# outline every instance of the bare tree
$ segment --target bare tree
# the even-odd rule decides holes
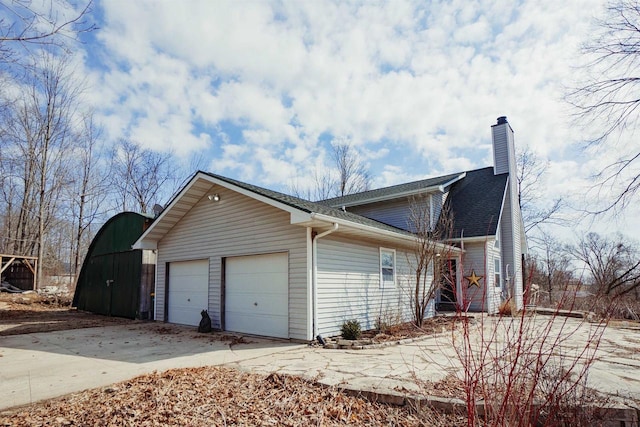
[[[591,146],[616,145],[620,140],[614,135],[633,134],[638,125],[640,100],[637,94],[640,89],[640,78],[636,75],[640,67],[640,2],[636,0],[611,0],[607,3],[605,16],[597,22],[598,29],[590,34],[591,40],[583,46],[583,53],[589,59],[584,68],[591,76],[576,89],[569,92],[567,98],[570,103],[577,108],[577,119],[586,124],[595,125],[599,132],[589,141]],[[616,208],[624,208],[640,187],[640,176],[637,172],[640,153],[637,149],[630,149],[624,153],[600,172],[597,177],[600,186],[612,187],[614,192],[612,201],[595,213],[601,213]],[[616,151],[622,151],[620,146]]]
[[[155,202],[160,201],[167,191],[164,187],[164,183],[175,182],[174,168],[171,163],[171,155],[156,152],[142,148],[138,145],[126,140],[120,140],[114,149],[111,179],[111,183],[116,192],[116,205],[123,211],[135,209],[141,212],[148,212]]]
[[[347,142],[339,142],[332,145],[334,162],[337,168],[337,179],[336,188],[337,196],[343,196],[349,194],[365,191],[370,189],[371,179],[369,172],[356,150]]]
[[[410,199],[409,228],[415,235],[414,250],[406,256],[413,280],[409,285],[407,289],[414,322],[418,327],[422,326],[430,305],[442,283],[448,277],[452,277],[448,261],[451,256],[451,248],[444,243],[451,238],[453,230],[453,217],[446,204],[440,209],[435,209],[433,197],[427,196],[415,196]]]
[[[310,186],[301,186],[296,183],[291,184],[288,191],[293,195],[304,199],[317,201],[339,196],[343,196],[363,191],[369,190],[371,186],[371,176],[358,151],[347,141],[342,140],[332,144],[332,150],[331,154],[333,162],[333,166],[323,170],[314,169],[313,174],[313,184]]]
[[[517,173],[518,195],[525,231],[528,235],[534,229],[545,224],[565,225],[560,215],[564,205],[561,198],[554,199],[551,205],[544,207],[539,206],[539,201],[545,199],[544,194],[545,190],[542,186],[541,180],[548,169],[548,162],[543,161],[527,147],[517,154]]]
[[[80,88],[66,57],[56,58],[44,53],[37,68],[33,68],[28,76],[29,85],[23,87],[23,91],[11,105],[11,109],[6,111],[1,124],[3,137],[6,143],[6,152],[3,156],[3,164],[12,174],[4,194],[12,197],[7,203],[10,207],[8,214],[12,215],[9,238],[14,253],[25,255],[38,255],[37,283],[42,284],[42,269],[48,265],[45,256],[46,237],[60,214],[64,187],[70,184],[70,163],[69,150],[73,140],[71,134],[76,114],[76,107]]]
[[[610,237],[603,237],[596,233],[588,233],[580,239],[577,245],[571,248],[576,258],[584,263],[591,275],[597,293],[612,296],[624,295],[637,290],[640,285],[640,253],[637,244],[630,242],[620,234]]]
[[[73,4],[65,4],[51,0],[36,4],[30,0],[0,0],[0,63],[13,63],[20,62],[19,56],[19,50],[28,51],[33,46],[62,49],[68,53],[67,41],[74,38],[81,32],[93,31],[97,27],[87,22],[86,18],[92,5],[91,0],[78,11],[72,10]],[[64,6],[68,6],[66,12]]]
[[[101,218],[105,213],[104,205],[108,195],[108,182],[109,170],[102,162],[102,146],[100,142],[100,129],[96,126],[92,113],[87,113],[82,119],[82,126],[76,136],[77,144],[75,151],[75,160],[77,165],[74,169],[73,180],[74,185],[70,189],[70,211],[75,227],[71,246],[73,274],[77,276],[80,261],[88,246],[91,236],[90,229],[97,219]]]
[[[536,254],[530,255],[527,264],[530,271],[528,273],[533,284],[542,285],[544,291],[547,295],[549,304],[553,303],[554,293],[558,291],[564,291],[574,282],[571,267],[571,258],[565,246],[561,243],[549,233],[543,232],[541,236],[536,240]]]
[[[316,167],[313,172],[313,184],[309,187],[302,186],[296,183],[295,182],[289,185],[289,193],[294,196],[307,200],[317,201],[318,200],[324,200],[333,197],[335,194],[335,179],[333,178],[331,170],[320,173]]]

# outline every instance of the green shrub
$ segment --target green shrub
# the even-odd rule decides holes
[[[351,340],[356,340],[360,337],[361,333],[361,329],[360,322],[356,320],[350,320],[344,322],[341,329],[341,334],[344,339]]]

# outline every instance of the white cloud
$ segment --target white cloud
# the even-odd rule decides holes
[[[105,19],[97,36],[102,45],[88,47],[102,50],[103,65],[96,72],[95,98],[102,100],[100,115],[110,137],[129,136],[148,146],[182,153],[207,150],[212,170],[284,190],[294,176],[311,183],[315,167],[326,167],[325,146],[334,137],[350,138],[372,162],[377,183],[396,183],[406,178],[425,176],[425,164],[437,173],[490,165],[490,127],[499,115],[507,115],[516,133],[516,143],[532,147],[537,154],[550,159],[550,191],[582,192],[589,173],[601,167],[605,158],[593,159],[585,165],[577,163],[570,146],[582,135],[569,125],[566,106],[562,101],[563,86],[571,82],[578,44],[588,35],[590,18],[601,5],[599,0],[557,2],[552,0],[498,1],[456,1],[369,3],[318,2],[198,1],[189,2],[112,0],[100,2]]]

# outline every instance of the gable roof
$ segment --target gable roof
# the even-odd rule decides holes
[[[334,224],[341,225],[342,232],[355,236],[378,239],[382,241],[392,241],[406,245],[414,242],[416,236],[405,230],[368,218],[359,215],[264,188],[207,172],[197,171],[188,182],[171,200],[155,220],[131,247],[135,249],[157,249],[157,242],[163,238],[190,210],[203,197],[212,191],[213,186],[218,185],[291,213],[291,224],[297,224],[301,226],[317,226],[322,227]]]
[[[201,172],[209,176],[236,186],[268,198],[307,213],[319,214],[351,222],[376,228],[382,230],[394,232],[409,236],[414,236],[412,233],[363,216],[348,212],[317,202],[313,202],[303,199],[261,187],[211,173],[207,172]]]
[[[495,175],[493,166],[466,172],[465,178],[453,184],[451,188],[446,202],[453,216],[454,225],[453,238],[459,238],[480,237],[496,235],[497,227],[499,221],[508,180],[508,173]]]
[[[346,195],[324,200],[317,202],[330,206],[338,207],[343,206],[350,206],[387,200],[403,197],[425,192],[438,190],[443,191],[444,188],[463,178],[466,172],[462,172],[407,183]]]

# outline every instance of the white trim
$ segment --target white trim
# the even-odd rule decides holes
[[[454,242],[459,243],[457,242],[466,243],[476,243],[485,242],[489,240],[490,240],[490,238],[496,236],[494,235],[487,235],[485,236],[467,237],[448,239],[445,240],[448,242]],[[464,252],[464,249],[462,249],[461,252]]]
[[[312,270],[313,274],[312,287],[313,303],[312,301],[313,321],[312,319],[313,324],[312,331],[313,329],[312,337],[315,338],[318,330],[317,323],[318,314],[317,313],[317,298],[318,300],[317,291],[318,285],[317,281],[318,275],[317,268],[318,270],[318,251],[317,240],[338,230],[340,225],[337,223],[333,223],[333,228],[332,228],[321,233],[312,238]]]
[[[498,256],[494,256],[494,264],[493,268],[494,274],[494,282],[493,286],[497,289],[498,287],[502,289],[502,269],[501,271],[502,265],[501,258],[498,254]],[[496,275],[500,277],[499,278],[498,283],[496,283]],[[496,266],[498,267],[497,272],[496,271]]]
[[[157,249],[157,241],[153,240],[143,242],[146,238],[154,229],[157,224],[161,223],[165,216],[188,192],[200,178],[211,183],[236,192],[238,193],[293,214],[300,214],[301,210],[256,193],[220,179],[211,176],[199,170],[194,176],[162,212],[143,234],[138,239],[132,246],[133,249]]]
[[[312,227],[306,227],[306,253],[307,261],[306,265],[307,271],[307,339],[312,340],[314,339],[314,313],[313,309],[314,303],[313,295],[314,289],[314,275],[313,248]]]
[[[429,223],[430,221],[429,227],[429,231],[433,231],[435,227],[435,220],[434,215],[435,215],[434,211],[433,200],[433,194],[429,194]]]
[[[379,267],[380,281],[379,285],[380,289],[395,288],[397,287],[397,271],[396,250],[391,248],[379,247]],[[393,281],[392,285],[385,285],[382,269],[387,267],[383,267],[382,262],[382,256],[383,252],[392,253],[393,257],[393,267],[392,265],[393,273]]]
[[[324,214],[312,213],[311,215],[312,219],[315,219],[333,224],[337,223],[344,226],[387,237],[391,237],[407,243],[414,244],[416,240],[416,236],[401,233],[388,230],[385,230],[362,224],[332,217]],[[442,249],[446,249],[454,253],[463,252],[460,248],[442,243],[435,242],[436,246]]]

